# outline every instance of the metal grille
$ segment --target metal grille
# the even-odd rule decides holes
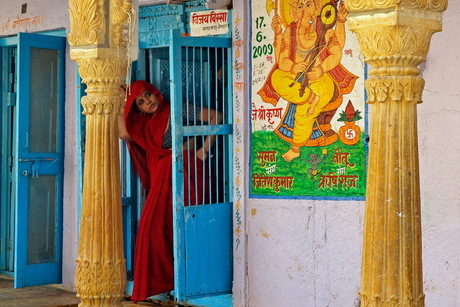
[[[185,139],[184,146],[185,152],[188,156],[183,159],[189,164],[184,166],[196,173],[187,172],[188,176],[184,180],[184,185],[189,188],[183,191],[189,195],[184,195],[184,200],[188,200],[184,205],[221,203],[230,202],[229,183],[230,176],[229,167],[230,163],[229,155],[231,151],[230,136],[223,133],[224,127],[230,124],[231,118],[228,108],[228,90],[225,78],[228,68],[228,60],[225,49],[208,47],[183,47],[184,58],[183,67],[183,103],[190,103],[195,109],[197,116],[192,116],[193,112],[185,112],[183,122]],[[199,152],[200,148],[208,149],[207,158],[202,161],[198,159],[192,159],[192,153]],[[203,174],[197,174],[199,169]],[[194,178],[202,181],[194,180]]]
[[[183,111],[181,117],[175,120],[182,123],[184,166],[190,171],[184,179],[184,185],[190,188],[184,189],[184,206],[194,205],[231,202],[231,155],[232,151],[231,138],[231,132],[232,114],[230,105],[231,89],[228,85],[229,67],[229,58],[227,48],[217,47],[183,47],[181,68],[182,74],[181,79],[182,109],[188,110],[186,104],[191,104],[198,116]],[[166,100],[171,101],[170,62],[168,48],[153,48],[146,50],[146,79],[159,88]],[[194,158],[194,154],[203,146],[209,149],[206,160],[200,161]],[[220,122],[210,123],[212,115],[216,116],[219,114]],[[205,118],[201,118],[201,110],[207,110]],[[215,136],[214,142],[210,143],[210,135]],[[175,103],[175,108],[179,108],[179,103]],[[197,182],[195,178],[201,179]]]

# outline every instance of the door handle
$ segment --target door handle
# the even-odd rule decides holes
[[[32,178],[37,178],[39,174],[38,171],[40,164],[40,160],[34,160],[32,163]]]
[[[56,160],[51,158],[33,159],[29,159],[27,158],[25,159],[18,159],[19,162],[32,162],[31,171],[31,176],[32,178],[36,178],[39,176],[39,172],[40,162],[43,161],[47,161],[51,162]],[[23,170],[22,173],[23,176],[28,176],[29,174],[30,173],[26,170]]]

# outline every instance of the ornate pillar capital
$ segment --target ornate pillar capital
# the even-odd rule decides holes
[[[447,6],[447,0],[346,0],[347,9],[351,12],[358,12],[382,10],[403,8],[401,7],[420,9],[425,9],[442,12],[446,10]]]
[[[419,78],[420,71],[418,66],[426,60],[431,38],[434,33],[442,30],[442,13],[447,7],[447,0],[346,0],[346,6],[350,13],[349,18],[349,29],[356,33],[365,60],[371,67],[369,74],[370,78],[366,84],[369,95],[369,103],[383,101],[388,97],[397,101],[404,100],[416,102],[421,102],[421,95],[424,85],[423,79]]]
[[[99,113],[114,113],[119,114],[123,106],[122,101],[119,96],[119,87],[124,81],[126,77],[128,61],[126,57],[127,52],[125,48],[98,48],[92,49],[74,48],[70,57],[78,63],[79,72],[83,82],[87,85],[86,93],[89,95],[82,97],[82,104],[84,108],[84,114],[87,115],[94,112]]]

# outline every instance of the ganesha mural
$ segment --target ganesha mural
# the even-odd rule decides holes
[[[252,164],[251,195],[331,197],[359,197],[365,195],[365,167],[366,155],[364,88],[363,84],[365,67],[353,35],[345,30],[348,13],[343,3],[338,0],[252,0],[253,21],[252,50]]]

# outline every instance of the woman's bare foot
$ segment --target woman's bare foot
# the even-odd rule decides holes
[[[283,159],[288,162],[289,162],[296,158],[300,156],[300,149],[296,149],[290,148],[286,153],[282,154]]]

